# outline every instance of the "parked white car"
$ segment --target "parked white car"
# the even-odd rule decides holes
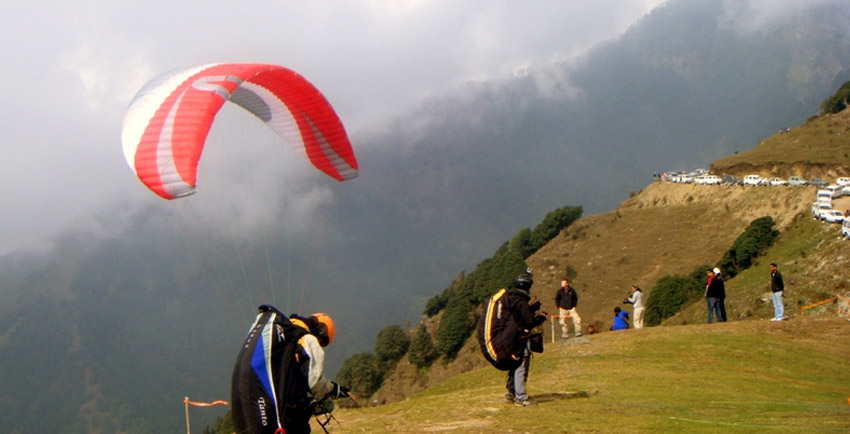
[[[836,180],[836,184],[843,187],[848,186],[850,186],[850,177],[840,177]]]
[[[788,179],[787,184],[790,186],[803,186],[807,184],[806,180],[798,176],[790,176]]]
[[[845,219],[842,225],[841,233],[845,238],[846,239],[850,239],[850,219]]]
[[[834,223],[842,223],[844,220],[844,214],[840,210],[830,209],[831,210],[822,211],[821,215],[821,219],[827,222]]]
[[[750,186],[765,185],[766,181],[758,175],[746,175],[743,179],[743,185],[752,185]]]
[[[769,179],[769,185],[774,186],[783,186],[787,185],[787,182],[783,179],[778,177],[774,177]]]

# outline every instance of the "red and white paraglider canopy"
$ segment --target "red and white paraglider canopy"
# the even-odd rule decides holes
[[[264,64],[212,64],[160,76],[147,83],[132,100],[124,118],[122,137],[125,158],[140,180],[154,192],[169,200],[195,193],[197,167],[206,137],[216,114],[227,100],[244,108],[262,120],[284,140],[303,149],[307,157],[316,168],[341,182],[358,176],[358,164],[342,123],[324,96],[310,83],[298,73],[280,66]]]

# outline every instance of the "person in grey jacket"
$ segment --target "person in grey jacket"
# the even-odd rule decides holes
[[[644,318],[644,312],[645,308],[643,300],[643,294],[641,289],[636,285],[632,285],[632,293],[630,297],[624,300],[624,304],[633,304],[633,325],[635,329],[639,329],[643,328]]]

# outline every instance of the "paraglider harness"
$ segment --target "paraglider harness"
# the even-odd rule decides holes
[[[543,352],[542,334],[521,328],[514,315],[514,307],[508,301],[508,290],[504,288],[489,298],[484,307],[484,311],[478,326],[478,338],[481,351],[485,358],[491,365],[500,370],[509,371],[516,369],[522,363],[523,353],[530,340],[532,344],[530,348],[533,352]]]
[[[286,434],[285,425],[302,420],[309,421],[309,416],[315,416],[318,423],[327,434],[326,425],[335,419],[331,413],[334,408],[331,393],[320,399],[312,398],[307,381],[298,366],[307,361],[297,351],[299,340],[309,332],[296,316],[291,321],[273,306],[262,305],[237,359],[232,378],[232,399],[234,424],[239,432],[258,422],[265,427],[269,424],[277,424],[276,434]],[[320,417],[325,416],[324,422]]]

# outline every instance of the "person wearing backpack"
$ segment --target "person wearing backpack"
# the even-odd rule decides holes
[[[335,334],[335,327],[331,317],[323,313],[316,313],[307,317],[292,315],[289,319],[271,305],[259,306],[259,312],[240,351],[234,368],[232,380],[232,416],[236,434],[299,434],[311,432],[309,420],[320,401],[326,413],[333,409],[331,399],[349,397],[349,389],[323,377],[324,348],[332,342]]]
[[[532,330],[546,320],[546,315],[538,312],[543,303],[535,298],[531,298],[530,291],[533,284],[533,279],[531,274],[527,272],[517,276],[513,282],[512,288],[506,294],[505,306],[521,332],[517,335],[518,343],[521,347],[521,363],[515,368],[508,371],[506,386],[506,402],[512,402],[516,405],[524,407],[534,404],[528,398],[526,387],[530,362],[530,350],[528,338]]]

